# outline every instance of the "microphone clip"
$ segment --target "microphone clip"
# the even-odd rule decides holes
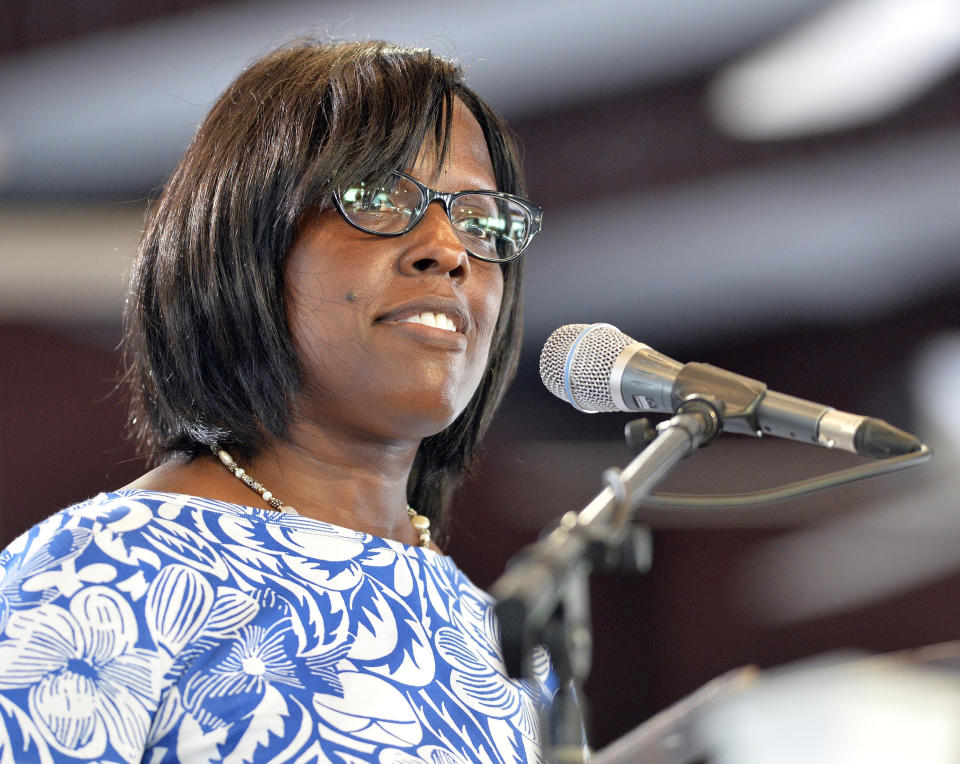
[[[718,430],[713,433],[706,433],[703,445],[710,443],[721,430],[759,437],[757,410],[767,391],[767,386],[762,382],[707,364],[693,362],[685,364],[677,376],[671,394],[674,410],[679,411],[690,402],[699,401],[713,409],[713,417],[718,423]]]
[[[689,427],[685,426],[685,419],[676,417],[684,414],[697,416],[703,425],[702,431],[698,431],[698,447],[703,447],[713,442],[722,433],[726,407],[723,402],[710,395],[694,394],[684,399],[677,409],[677,415],[654,426],[647,417],[631,420],[625,425],[624,432],[625,442],[632,457],[639,456],[656,438],[659,433],[672,426],[679,426],[689,432]],[[609,484],[605,477],[604,484]]]

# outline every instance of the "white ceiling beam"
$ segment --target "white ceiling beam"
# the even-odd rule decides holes
[[[399,6],[389,0],[316,2],[312,0],[281,0],[268,3],[218,4],[165,19],[103,33],[5,59],[0,74],[0,192],[11,194],[70,194],[142,191],[159,182],[170,170],[214,99],[251,59],[293,37],[308,34],[342,38],[371,37],[424,46],[458,58],[469,68],[471,84],[498,108],[513,116],[701,69],[737,52],[801,12],[824,5],[825,0],[687,0],[679,4],[656,0],[594,0],[586,7],[578,0],[489,1],[484,4],[411,0]]]

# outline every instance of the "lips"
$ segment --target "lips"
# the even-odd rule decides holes
[[[432,299],[412,301],[392,308],[376,319],[376,323],[404,323],[417,324],[450,333],[465,333],[470,324],[468,313],[455,301],[447,299],[437,298]]]

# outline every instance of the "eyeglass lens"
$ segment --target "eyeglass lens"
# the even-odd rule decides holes
[[[447,211],[454,231],[468,252],[482,258],[492,260],[508,260],[518,255],[526,246],[533,234],[533,222],[530,210],[515,200],[498,196],[493,192],[461,193],[455,196]],[[376,185],[361,184],[341,191],[339,197],[341,210],[350,222],[364,231],[384,235],[395,235],[406,232],[416,224],[425,210],[426,198],[421,188],[407,177],[392,173],[383,183]]]

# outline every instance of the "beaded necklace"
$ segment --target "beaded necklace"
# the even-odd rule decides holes
[[[298,515],[298,511],[294,507],[285,504],[261,483],[254,478],[238,465],[230,455],[216,443],[211,443],[210,448],[229,472],[255,492],[272,508],[282,513]],[[429,547],[431,539],[429,518],[418,513],[407,504],[407,511],[411,524],[418,536],[418,547]]]

